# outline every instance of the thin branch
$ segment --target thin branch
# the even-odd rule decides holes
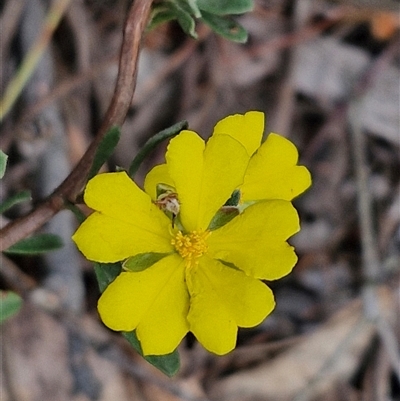
[[[78,164],[60,186],[43,202],[35,209],[27,215],[13,221],[0,231],[0,250],[6,249],[39,228],[64,207],[64,200],[73,201],[83,188],[97,148],[107,131],[114,125],[121,126],[124,121],[133,96],[136,82],[137,66],[141,39],[147,24],[151,9],[152,0],[135,0],[129,11],[125,25],[124,34],[120,57],[119,70],[114,94],[102,125],[93,141]]]

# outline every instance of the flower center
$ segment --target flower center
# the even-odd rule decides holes
[[[201,232],[195,231],[187,234],[183,234],[180,230],[175,236],[171,241],[171,243],[186,262],[186,266],[190,267],[194,264],[198,263],[197,259],[201,257],[207,250],[208,248],[206,240],[212,232],[206,231]]]

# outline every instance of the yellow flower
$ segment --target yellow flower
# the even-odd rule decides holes
[[[114,331],[130,331],[135,329],[145,355],[163,355],[173,351],[188,331],[192,332],[206,349],[217,354],[225,354],[235,347],[238,327],[255,327],[273,310],[275,304],[272,292],[260,279],[274,280],[288,274],[297,260],[294,249],[285,241],[300,229],[297,213],[289,201],[279,199],[257,202],[223,226],[211,232],[209,225],[214,216],[229,198],[234,190],[242,184],[249,158],[246,148],[234,137],[220,133],[211,137],[206,143],[193,131],[183,131],[170,142],[166,156],[166,163],[162,169],[166,169],[169,184],[174,187],[180,204],[179,225],[173,226],[171,220],[154,202],[148,194],[144,192],[123,172],[101,174],[89,181],[84,194],[85,203],[94,211],[78,229],[73,238],[81,252],[90,260],[106,263],[118,261],[143,253],[165,253],[165,257],[143,271],[135,272],[122,272],[105,290],[98,302],[98,311],[103,322]]]
[[[243,183],[239,188],[241,192],[241,202],[255,201],[265,199],[281,199],[290,201],[303,192],[311,185],[311,176],[306,167],[297,165],[298,161],[298,152],[294,144],[287,139],[275,133],[270,133],[265,141],[261,144],[264,127],[264,113],[256,111],[249,111],[243,115],[239,114],[229,116],[217,123],[214,129],[213,136],[228,135],[239,141],[246,149],[250,160],[246,172]],[[173,182],[169,176],[166,164],[155,166],[146,177],[145,189],[153,198],[155,194],[156,183],[165,183],[172,186]]]

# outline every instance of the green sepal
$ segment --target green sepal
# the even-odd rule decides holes
[[[22,306],[23,301],[21,297],[17,294],[11,291],[0,291],[0,325],[6,320],[14,315],[19,311]]]
[[[122,268],[126,271],[135,272],[139,272],[144,270],[151,266],[169,254],[165,253],[156,253],[146,253],[138,254],[134,256],[129,258],[122,264]]]
[[[111,282],[113,282],[118,275],[120,274],[122,269],[121,262],[111,263],[99,263],[95,262],[94,265],[94,269],[98,283],[100,291],[103,292]]]
[[[220,15],[237,14],[242,14],[246,12],[252,11],[254,7],[254,0],[197,0],[197,4],[200,9],[212,14]]]
[[[43,234],[37,234],[27,238],[25,238],[13,245],[8,248],[4,252],[9,254],[32,255],[42,254],[47,252],[56,250],[62,247],[63,243],[60,237],[54,234],[45,233]]]
[[[202,11],[202,16],[201,20],[209,26],[213,30],[218,34],[226,39],[240,43],[245,43],[248,38],[248,33],[240,24],[230,17],[225,16],[221,16]]]
[[[123,336],[127,339],[131,346],[151,364],[165,374],[170,377],[174,376],[179,370],[180,366],[180,360],[178,351],[176,350],[169,354],[163,355],[150,355],[144,356],[142,350],[140,343],[138,339],[135,330],[130,332],[122,332]]]
[[[0,150],[0,179],[3,178],[3,177],[5,173],[7,162],[8,157],[4,152]]]
[[[224,206],[238,206],[239,202],[240,202],[241,194],[240,190],[236,189],[237,190],[234,190],[231,196],[226,202]]]
[[[211,221],[209,225],[208,230],[212,231],[217,229],[225,225],[226,224],[239,214],[239,210],[237,207],[233,206],[223,206],[215,215]]]
[[[31,192],[27,190],[26,190],[18,193],[17,193],[4,201],[0,204],[0,214],[4,213],[6,211],[16,204],[31,200]]]
[[[167,184],[160,183],[156,185],[156,194],[157,198],[166,193],[174,193],[176,192],[175,188]]]
[[[88,180],[95,176],[98,172],[102,166],[109,158],[113,152],[120,138],[121,132],[120,128],[118,126],[114,126],[109,129],[100,143],[98,147],[90,170],[88,176]]]

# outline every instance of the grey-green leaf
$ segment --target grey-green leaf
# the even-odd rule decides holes
[[[185,33],[192,37],[196,39],[197,38],[197,34],[195,31],[195,22],[191,14],[180,5],[179,2],[173,2],[169,3],[166,3],[170,5],[171,9],[175,15],[178,22]]]
[[[240,43],[245,43],[248,38],[248,34],[246,30],[237,22],[233,19],[229,17],[224,17],[216,15],[203,11],[202,12],[202,20],[213,29],[216,33],[229,40],[234,41]]]
[[[164,253],[142,253],[129,258],[124,262],[122,266],[124,270],[132,272],[139,272],[144,270],[151,266],[163,258],[168,254]]]
[[[121,132],[119,126],[113,126],[105,135],[98,147],[94,159],[93,163],[88,175],[88,180],[97,174],[101,167],[109,158],[113,152],[120,138]]]
[[[167,139],[170,139],[178,134],[182,130],[188,128],[188,121],[183,120],[157,133],[153,136],[149,138],[132,161],[128,171],[129,177],[133,178],[142,163],[151,151],[153,151],[157,145]]]
[[[170,8],[164,6],[164,2],[163,4],[158,5],[153,8],[150,21],[147,27],[148,30],[150,31],[163,23],[176,19],[175,13],[169,9]]]
[[[238,14],[242,14],[246,12],[252,11],[254,7],[254,0],[197,0],[197,4],[200,9],[213,14],[219,15]]]
[[[0,204],[0,214],[4,213],[6,211],[16,204],[31,200],[31,192],[26,190],[27,191],[22,191],[10,197]]]
[[[37,234],[22,240],[13,245],[3,252],[11,254],[33,255],[40,254],[59,249],[64,245],[60,237],[54,234],[49,234],[45,233],[43,234]]]
[[[176,349],[173,353],[158,356],[154,355],[148,355],[144,357],[147,361],[158,369],[165,374],[171,377],[177,373],[180,367],[180,361],[179,354]],[[122,333],[124,336],[132,346],[134,348],[143,356],[143,354],[140,343],[138,339],[135,331]]]
[[[111,282],[115,280],[116,277],[120,274],[121,270],[121,262],[114,263],[95,263],[94,268],[99,287],[100,291],[103,292]]]
[[[0,149],[0,179],[4,176],[6,168],[8,156],[2,151]]]
[[[198,6],[197,1],[198,0],[178,0],[181,2],[179,3],[185,2],[190,10],[191,14],[193,14],[196,18],[200,18],[201,16],[201,12]]]
[[[0,291],[0,324],[17,313],[20,309],[22,305],[22,298],[17,294],[11,291]]]

